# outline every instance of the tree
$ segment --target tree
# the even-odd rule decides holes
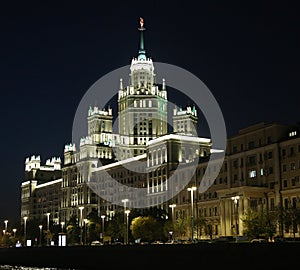
[[[50,242],[53,238],[53,233],[49,230],[44,230],[43,233],[44,233],[44,237],[47,241],[47,243],[51,243]]]
[[[115,241],[120,241],[120,239],[123,239],[124,241],[124,213],[120,212],[117,212],[108,223],[105,231],[107,236],[109,236]]]
[[[76,215],[72,215],[69,220],[66,227],[67,235],[67,243],[71,244],[78,244],[80,240],[80,229],[78,225],[77,218],[77,216]]]
[[[293,235],[294,240],[296,238],[297,228],[300,223],[300,209],[294,206],[291,206],[289,207],[283,211],[283,218],[285,229],[287,232],[291,230]]]
[[[169,240],[174,239],[174,225],[172,220],[168,220],[164,223],[163,230],[165,239],[169,239],[167,238],[171,239]],[[171,232],[173,233],[170,233]]]
[[[97,213],[96,211],[93,211],[89,213],[87,217],[88,221],[88,223],[84,230],[88,230],[86,231],[85,232],[87,237],[86,241],[87,243],[91,243],[91,242],[96,240],[101,237],[100,236],[101,227],[100,218]]]
[[[264,209],[257,211],[250,208],[245,211],[245,213],[242,218],[242,221],[245,228],[244,233],[247,237],[252,238],[272,238],[276,232],[276,226],[278,219],[275,214],[272,214],[268,211]]]
[[[175,235],[180,239],[184,238],[186,235],[186,233],[190,225],[190,221],[187,219],[182,218],[178,218],[175,223],[174,226]]]
[[[257,211],[254,211],[254,210],[250,208],[246,210],[244,216],[243,214],[242,220],[244,227],[244,234],[249,237],[252,238],[258,238],[262,232],[259,224],[259,217]]]
[[[132,235],[135,239],[142,239],[143,241],[152,242],[156,240],[162,240],[163,236],[163,227],[161,223],[155,218],[152,216],[140,216],[133,219],[130,228]]]
[[[196,230],[196,234],[198,238],[202,236],[203,229],[204,231],[205,229],[205,234],[207,234],[206,229],[206,219],[204,217],[200,216],[199,216],[195,219],[194,224]]]

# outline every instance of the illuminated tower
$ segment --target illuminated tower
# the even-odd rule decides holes
[[[90,137],[91,138],[93,143],[97,145],[103,143],[104,145],[108,145],[111,141],[112,133],[112,123],[113,119],[112,110],[111,108],[101,110],[97,107],[95,106],[92,108],[91,106],[88,112],[88,137]]]
[[[192,107],[188,106],[184,111],[181,107],[179,108],[176,106],[173,110],[173,132],[188,135],[197,136],[197,124],[198,120],[197,111],[194,106]]]
[[[123,81],[121,78],[118,99],[119,132],[120,136],[118,151],[118,160],[139,155],[144,153],[147,141],[166,134],[167,132],[167,95],[165,81],[163,80],[161,88],[156,84],[155,79],[154,66],[151,58],[147,57],[144,45],[144,31],[145,31],[143,18],[140,18],[140,44],[137,58],[133,58],[131,62],[130,73],[130,85],[123,87]]]

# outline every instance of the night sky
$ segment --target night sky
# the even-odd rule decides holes
[[[147,55],[155,61],[175,65],[188,70],[204,82],[213,94],[223,112],[228,136],[234,135],[240,129],[262,121],[286,124],[296,124],[300,119],[299,93],[300,73],[300,22],[299,9],[288,1],[259,1],[255,4],[251,1],[201,1],[128,1],[68,2],[59,1],[46,4],[39,2],[22,1],[0,6],[0,25],[1,37],[0,46],[1,120],[2,125],[1,140],[1,156],[0,227],[5,219],[18,219],[20,212],[20,185],[24,175],[24,158],[34,155],[40,155],[43,163],[49,158],[56,156],[63,157],[64,145],[71,142],[73,119],[79,102],[91,85],[104,75],[120,67],[130,64],[132,57],[136,57],[139,44],[139,18],[143,16],[145,23],[145,47]],[[184,99],[178,98],[184,103]]]

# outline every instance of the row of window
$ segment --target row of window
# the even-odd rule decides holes
[[[247,145],[247,147],[248,145],[247,150],[250,150],[256,148],[254,147],[259,147],[263,146],[263,141],[262,139],[258,139],[258,144],[255,143],[255,141],[249,141]],[[242,152],[246,149],[244,149],[244,144],[240,144],[240,147],[239,147],[235,145],[233,146],[232,151],[233,153]],[[273,141],[271,136],[268,136],[267,139],[266,144],[271,144]]]
[[[298,165],[297,167],[295,162],[291,162],[289,165],[289,170],[291,171],[295,171],[296,169],[300,169],[300,160],[298,161]],[[288,165],[286,164],[282,164],[282,172],[287,172]]]
[[[289,180],[283,180],[283,187],[286,188],[290,186],[296,186],[299,185],[299,176],[295,176],[297,177],[292,178]],[[290,182],[290,185],[289,184]]]

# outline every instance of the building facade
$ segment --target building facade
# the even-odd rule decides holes
[[[99,216],[105,214],[108,218],[124,207],[133,208],[145,208],[158,207],[164,209],[175,219],[203,218],[210,226],[213,237],[243,235],[244,229],[242,219],[248,208],[274,211],[279,208],[298,207],[300,196],[300,140],[298,127],[263,122],[240,130],[236,135],[227,139],[227,146],[224,150],[225,158],[221,165],[210,160],[211,155],[219,155],[214,152],[210,138],[198,137],[197,132],[198,117],[196,107],[175,107],[172,114],[173,130],[168,132],[167,89],[165,79],[159,85],[155,79],[154,66],[151,58],[146,56],[143,37],[145,28],[141,25],[140,30],[140,46],[137,58],[132,58],[129,75],[129,85],[124,86],[121,78],[118,96],[118,116],[119,120],[118,133],[113,133],[112,126],[115,112],[109,107],[105,108],[91,107],[87,113],[88,128],[86,137],[82,138],[78,146],[72,143],[65,145],[62,169],[56,159],[51,164],[51,177],[42,181],[38,180],[41,172],[47,170],[41,167],[37,158],[26,159],[25,171],[27,175],[22,183],[22,208],[21,217],[28,216],[37,217],[52,209],[51,216],[57,222],[67,222],[72,216],[87,215],[95,210]],[[201,229],[196,228],[194,232],[188,232],[185,237],[190,238],[193,233],[195,238],[207,237]],[[291,232],[279,223],[277,235],[290,236]],[[49,208],[50,200],[56,204]],[[46,204],[37,206],[42,200]],[[295,234],[299,236],[298,229]]]
[[[59,215],[61,200],[62,172],[61,174],[61,161],[60,157],[54,157],[46,161],[45,165],[41,165],[41,160],[40,156],[33,156],[26,158],[24,179],[21,184],[21,222],[23,222],[25,216],[30,220],[35,220],[39,221],[45,219],[47,214],[50,214],[52,222],[58,225],[59,219]]]
[[[225,159],[219,174],[206,192],[202,193],[196,193],[195,201],[196,215],[204,218],[210,223],[214,236],[218,235],[227,236],[243,235],[244,228],[242,220],[244,215],[248,209],[269,211],[271,213],[281,208],[286,209],[299,207],[300,195],[300,186],[298,178],[300,171],[299,163],[300,155],[300,149],[299,126],[287,126],[274,123],[263,123],[263,122],[240,130],[238,134],[228,139]],[[184,216],[185,212],[192,210],[186,206],[190,203],[187,190],[178,196],[180,197],[175,198],[176,210],[180,214]],[[199,164],[195,176],[194,182],[198,187],[206,167],[206,162]],[[284,230],[284,224],[279,224],[277,231],[277,235],[281,235],[287,237],[292,237],[292,232],[286,228]],[[296,236],[299,236],[299,228],[296,228]]]

